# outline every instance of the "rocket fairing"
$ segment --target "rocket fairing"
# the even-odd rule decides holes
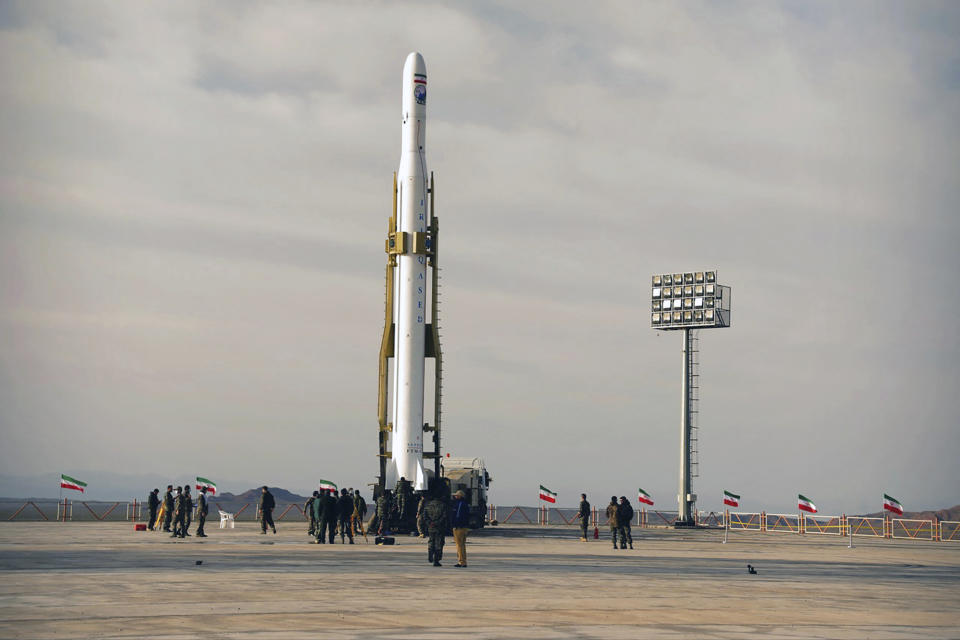
[[[393,362],[393,412],[392,457],[387,481],[391,485],[401,477],[407,478],[415,490],[426,489],[426,477],[423,466],[425,331],[427,320],[427,260],[425,254],[412,252],[399,253],[395,269],[394,284],[395,352]],[[425,156],[426,91],[427,79],[424,58],[414,51],[406,58],[403,73],[401,157],[397,177],[397,211],[396,230],[412,238],[414,233],[423,234],[428,230],[427,203],[427,173]]]

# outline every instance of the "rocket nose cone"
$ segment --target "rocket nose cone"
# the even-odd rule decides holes
[[[426,69],[423,56],[418,52],[411,52],[407,57],[404,66],[404,77],[413,74],[426,74]]]

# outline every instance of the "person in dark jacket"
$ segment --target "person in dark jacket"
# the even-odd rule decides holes
[[[454,500],[451,519],[454,539],[457,549],[458,561],[455,567],[467,567],[466,549],[465,549],[467,533],[469,529],[470,515],[470,509],[465,499],[465,495],[462,490],[458,490],[454,495]]]
[[[317,542],[321,544],[327,543],[334,544],[335,531],[337,516],[338,500],[333,496],[331,491],[323,490],[315,503],[315,510],[318,523],[317,532]]]
[[[303,507],[304,514],[309,520],[308,535],[315,536],[316,525],[317,523],[314,511],[314,505],[320,492],[314,490],[312,496],[308,498]]]
[[[588,542],[587,531],[589,524],[591,512],[591,506],[587,499],[586,493],[580,495],[581,497],[578,513],[576,517],[579,521],[581,532],[581,541]]]
[[[165,492],[163,500],[164,520],[162,530],[166,532],[171,532],[171,524],[173,516],[174,506],[174,501],[172,493],[173,485],[168,485]]]
[[[628,500],[625,496],[621,496],[617,514],[618,526],[618,532],[620,539],[620,549],[626,549],[625,542],[628,544],[630,549],[633,549],[632,543],[631,522],[634,516],[634,511]]]
[[[261,522],[262,534],[266,534],[268,524],[272,529],[274,534],[277,533],[275,525],[272,517],[272,513],[275,507],[275,501],[267,486],[263,486],[259,506],[261,513]]]
[[[204,531],[204,526],[206,518],[208,514],[208,506],[206,498],[207,488],[205,487],[201,487],[197,502],[197,510],[198,524],[196,533],[197,537],[207,537]]]
[[[349,544],[354,544],[351,523],[351,519],[354,509],[354,505],[352,497],[348,494],[348,490],[345,488],[341,490],[341,495],[338,500],[337,509],[338,524],[341,541],[343,545],[345,536],[349,538]]]
[[[153,489],[148,496],[148,505],[149,513],[147,523],[148,529],[152,531],[154,530],[157,517],[157,512],[160,504],[160,500],[158,496],[159,492],[158,488]]]

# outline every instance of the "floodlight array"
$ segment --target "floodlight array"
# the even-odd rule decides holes
[[[652,280],[652,301],[651,326],[658,329],[707,328],[728,327],[730,323],[730,288],[717,284],[716,271],[703,271],[653,275]]]

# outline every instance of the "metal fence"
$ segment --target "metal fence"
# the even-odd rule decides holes
[[[802,532],[806,534],[835,535],[843,535],[843,520],[842,516],[816,516],[808,514],[804,514],[802,520],[803,529]]]
[[[852,536],[861,536],[891,539],[904,539],[951,542],[960,542],[960,522],[912,519],[877,518],[858,516],[835,516],[804,514],[777,514],[737,512],[727,511],[725,515],[725,527],[730,531],[782,532],[803,535],[809,534],[822,535],[849,536],[852,544]]]
[[[855,516],[850,516],[846,518],[846,523],[850,530],[847,535],[874,537],[885,537],[885,531],[886,527],[884,518],[874,518]]]
[[[770,532],[780,532],[800,534],[801,518],[798,514],[768,514],[764,513],[764,521],[763,530]]]

